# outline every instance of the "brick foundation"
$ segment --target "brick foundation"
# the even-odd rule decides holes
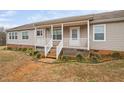
[[[111,50],[94,50],[92,49],[88,51],[88,50],[81,49],[77,49],[67,48],[63,48],[62,53],[64,55],[72,56],[76,56],[78,54],[83,54],[81,55],[91,52],[89,51],[94,51],[94,52],[99,54],[102,55],[110,55],[114,52]],[[115,51],[118,52],[122,55],[124,56],[124,51],[120,52],[122,51]]]
[[[34,48],[34,46],[28,45],[21,45],[11,44],[7,44],[7,47],[12,48]]]
[[[64,55],[65,55],[69,56],[74,57],[78,54],[83,54],[81,55],[88,53],[89,51],[83,49],[79,49],[67,48],[63,48],[62,53]]]
[[[94,51],[94,52],[99,54],[102,55],[110,55],[114,52],[110,50],[92,50],[90,51]]]

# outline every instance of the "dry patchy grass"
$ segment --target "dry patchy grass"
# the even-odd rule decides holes
[[[37,63],[32,61],[31,57],[27,56],[23,53],[15,51],[1,50],[0,51],[0,81],[26,81],[30,82],[35,81],[41,82],[39,81],[53,81],[51,82],[58,81],[69,82],[73,81],[90,82],[101,81],[110,82],[114,81],[118,82],[119,81],[124,81],[124,60],[120,60],[109,62],[101,63],[97,64],[83,63],[71,62],[73,63],[61,63],[55,64]]]

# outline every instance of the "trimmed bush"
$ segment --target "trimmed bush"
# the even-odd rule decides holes
[[[37,55],[39,52],[40,51],[34,51],[33,55]]]
[[[14,48],[11,50],[15,51],[18,51],[18,48]]]
[[[41,54],[39,52],[36,56],[37,59],[40,59],[41,58]]]
[[[11,47],[7,47],[7,50],[12,50],[12,48]]]
[[[113,52],[111,56],[112,56],[113,59],[118,60],[116,59],[121,59],[121,56],[119,52]]]
[[[34,51],[33,53],[33,51],[28,54],[31,56],[33,56]]]
[[[63,62],[67,62],[69,59],[69,57],[65,55],[64,54],[61,58],[61,59]]]
[[[31,49],[28,50],[31,52],[28,54],[34,58],[32,59],[36,61],[41,58],[41,53],[38,51],[34,51]]]
[[[22,51],[26,51],[28,49],[26,48],[22,48]]]
[[[8,48],[4,48],[1,50],[6,50]]]
[[[22,51],[22,48],[18,48],[18,51]]]
[[[80,54],[79,53],[76,57],[76,60],[81,63],[88,62],[88,57],[85,57]]]
[[[29,48],[25,51],[24,51],[27,55],[32,56],[36,56],[39,52],[40,51],[35,51],[31,48]]]
[[[92,51],[90,53],[90,61],[93,63],[100,63],[101,61],[100,62],[101,58],[101,55],[96,53]]]
[[[34,50],[32,48],[28,48],[30,50]]]
[[[86,59],[80,54],[77,54],[79,55],[76,55],[76,59],[78,62],[82,62]]]

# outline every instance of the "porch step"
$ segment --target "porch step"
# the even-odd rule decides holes
[[[52,47],[50,51],[47,56],[47,58],[51,58],[56,59],[56,47]]]

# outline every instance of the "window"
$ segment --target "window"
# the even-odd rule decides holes
[[[61,28],[54,28],[53,33],[53,40],[61,40],[62,38],[61,32]]]
[[[77,29],[72,29],[72,38],[73,40],[77,40],[77,36],[78,38],[77,33]]]
[[[9,32],[9,39],[17,39],[17,32]]]
[[[28,33],[29,32],[22,32],[22,39],[28,39],[29,38]]]
[[[106,39],[106,35],[105,37],[106,33],[106,25],[104,24],[100,24],[102,25],[94,25],[93,28],[93,40],[96,41],[105,41]]]
[[[43,34],[42,30],[38,30],[37,32],[37,36],[42,36]]]
[[[12,32],[12,39],[14,39],[14,32]]]
[[[15,32],[15,39],[19,38],[17,36],[17,32]]]
[[[9,32],[9,39],[12,39],[11,34],[11,32]]]

